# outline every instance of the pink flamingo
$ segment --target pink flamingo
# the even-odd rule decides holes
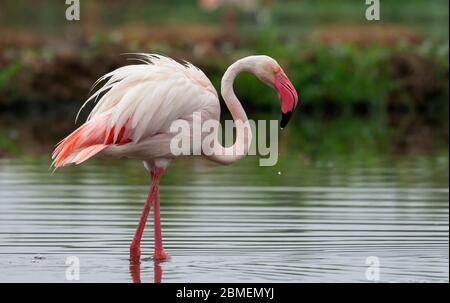
[[[87,100],[80,110],[90,101],[99,99],[88,117],[86,122],[59,143],[52,154],[54,168],[58,168],[69,164],[79,164],[96,155],[103,155],[113,157],[124,157],[143,160],[144,165],[151,175],[151,184],[140,220],[130,247],[130,260],[137,263],[140,259],[140,244],[146,221],[152,205],[154,203],[154,260],[163,260],[169,257],[163,247],[160,218],[160,206],[158,186],[160,179],[169,163],[177,157],[171,152],[170,143],[175,134],[169,130],[171,125],[176,120],[185,120],[193,127],[193,112],[201,112],[201,117],[218,121],[220,116],[220,106],[218,96],[214,87],[202,71],[188,62],[180,63],[165,56],[150,54],[136,54],[138,59],[145,64],[130,65],[119,68],[101,77],[93,86],[107,79],[105,84]],[[252,73],[264,83],[276,89],[281,103],[282,118],[280,124],[281,128],[287,124],[298,101],[297,92],[277,62],[268,56],[248,56],[237,61],[229,67],[222,78],[221,89],[223,98],[235,121],[249,122],[246,113],[233,91],[233,82],[238,73],[245,71]],[[230,164],[244,157],[248,152],[252,136],[251,130],[237,127],[235,143],[230,147],[224,147],[219,144],[214,145],[212,155],[201,154],[210,160],[222,164]],[[230,152],[230,150],[242,150],[242,153]]]

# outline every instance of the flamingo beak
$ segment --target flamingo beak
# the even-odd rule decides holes
[[[279,101],[280,99],[282,115],[280,123],[280,127],[283,128],[285,127],[291,118],[294,110],[297,105],[298,101],[298,96],[297,92],[292,84],[284,72],[281,70],[275,73],[275,81],[274,85],[278,93]]]

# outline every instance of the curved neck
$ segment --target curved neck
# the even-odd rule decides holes
[[[213,154],[207,158],[222,164],[230,164],[237,161],[246,156],[249,150],[252,139],[252,134],[246,113],[234,92],[233,83],[236,77],[240,72],[245,71],[252,72],[252,65],[247,58],[243,58],[232,64],[226,71],[221,82],[221,93],[227,107],[232,115],[236,129],[236,141],[231,147],[224,147],[217,141],[215,145]]]

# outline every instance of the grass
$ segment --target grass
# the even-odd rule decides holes
[[[348,44],[329,45],[318,43],[310,43],[306,46],[300,47],[295,44],[283,44],[277,43],[281,38],[272,30],[262,30],[255,40],[252,48],[242,49],[227,56],[202,60],[201,67],[219,90],[221,78],[228,65],[237,58],[257,53],[269,54],[278,60],[299,92],[301,104],[308,109],[338,113],[350,113],[361,110],[368,113],[383,114],[392,106],[400,105],[410,111],[420,110],[424,107],[439,109],[434,111],[438,115],[445,115],[444,109],[448,109],[449,87],[448,80],[449,74],[448,45],[435,43],[428,41],[420,45],[400,44],[394,47],[379,45],[364,47]],[[86,52],[68,57],[48,57],[46,51],[36,53],[32,66],[26,59],[17,58],[15,62],[0,70],[0,104],[12,104],[25,101],[46,104],[50,102],[71,102],[84,100],[91,84],[110,67],[120,64],[120,51],[108,47],[106,40],[100,47],[100,53],[94,44],[92,53]],[[251,110],[274,110],[275,92],[267,88],[252,75],[243,73],[236,80],[235,89],[237,94]],[[168,46],[168,55],[177,50]],[[78,64],[79,68],[73,69],[74,64]],[[97,62],[102,57],[101,65]],[[187,58],[193,54],[186,53]]]

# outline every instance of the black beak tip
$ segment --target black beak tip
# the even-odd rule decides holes
[[[280,127],[283,128],[286,126],[290,119],[292,115],[292,111],[288,111],[287,113],[282,113],[282,115],[280,123]]]

